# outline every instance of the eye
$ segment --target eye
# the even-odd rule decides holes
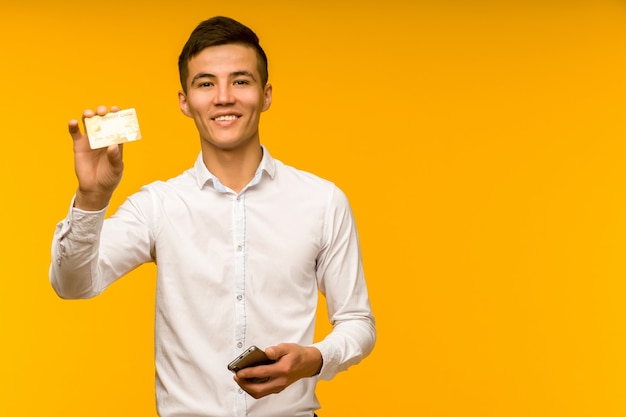
[[[201,87],[209,87],[213,85],[213,83],[209,82],[203,82],[198,85]]]
[[[233,82],[235,83],[233,84],[238,85],[246,85],[250,83],[246,80],[237,80]]]

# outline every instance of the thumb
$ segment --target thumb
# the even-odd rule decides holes
[[[122,164],[123,146],[122,144],[115,144],[117,145],[112,145],[107,148],[107,154],[109,161],[110,162],[112,166],[121,166]]]
[[[282,356],[284,356],[287,352],[282,349],[281,345],[275,345],[277,346],[272,346],[265,349],[265,353],[268,358],[276,361],[277,360]]]

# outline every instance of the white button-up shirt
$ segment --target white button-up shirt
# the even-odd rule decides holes
[[[311,416],[319,406],[314,391],[318,378],[328,379],[364,358],[373,349],[375,329],[362,268],[357,232],[349,204],[344,194],[332,183],[278,162],[264,149],[263,158],[253,180],[239,194],[230,190],[208,171],[200,154],[193,168],[168,181],[149,184],[127,199],[114,215],[105,220],[105,210],[89,212],[71,208],[66,219],[58,224],[53,241],[50,281],[59,295],[66,298],[90,298],[100,293],[116,280],[145,262],[156,262],[158,274],[156,301],[155,350],[157,407],[161,417],[242,416]],[[280,393],[255,400],[239,389],[226,365],[247,347],[254,344],[263,349],[282,342],[316,346],[322,352],[323,366],[319,375],[299,380]],[[322,340],[313,344],[318,288],[325,296],[333,331]]]

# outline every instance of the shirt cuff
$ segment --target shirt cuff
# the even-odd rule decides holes
[[[332,344],[326,341],[322,341],[311,345],[319,350],[322,356],[322,367],[320,371],[316,376],[322,380],[330,380],[339,372],[338,369],[340,363],[341,357],[341,353],[334,349]]]
[[[65,219],[59,223],[59,236],[61,239],[66,238],[76,241],[85,242],[92,242],[97,240],[108,206],[100,210],[94,211],[87,211],[74,207],[74,203],[76,196],[73,196],[68,213]]]

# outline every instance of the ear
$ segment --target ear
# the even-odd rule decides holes
[[[179,105],[181,110],[186,116],[191,117],[192,117],[189,111],[189,109],[187,99],[185,92],[181,90],[181,91],[178,92]]]
[[[269,109],[271,105],[272,99],[272,85],[268,83],[265,87],[264,90],[264,95],[262,111],[265,111]]]

